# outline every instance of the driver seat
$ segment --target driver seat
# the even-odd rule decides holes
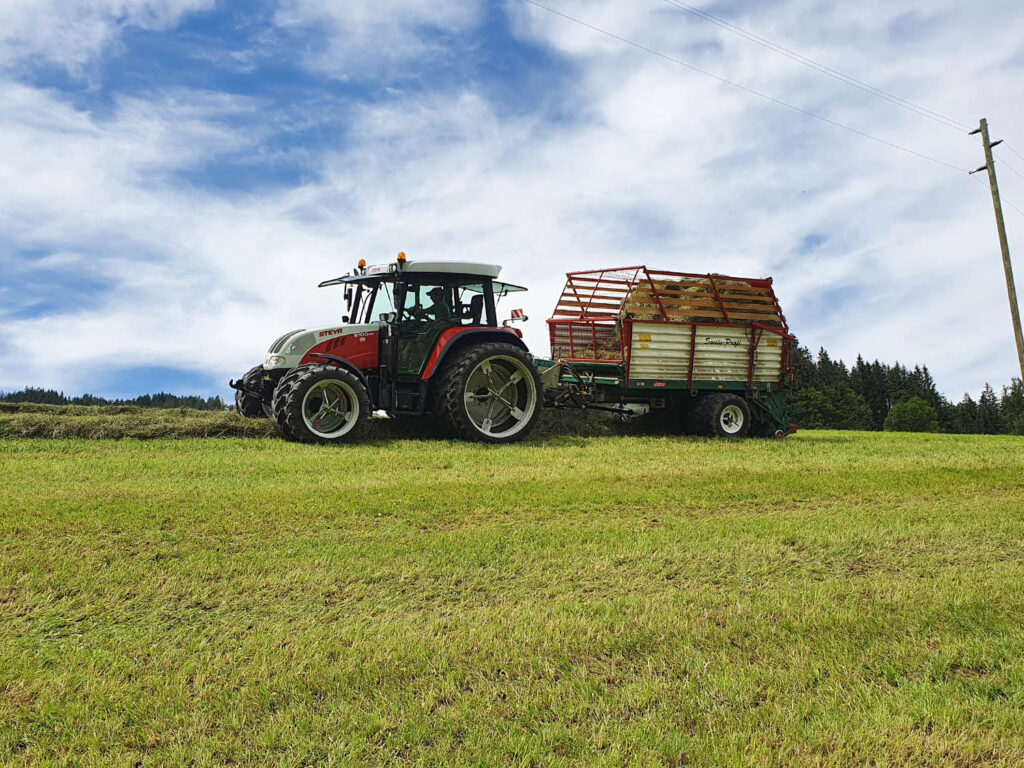
[[[461,317],[464,321],[468,320],[470,325],[479,325],[480,323],[485,298],[483,294],[476,294],[471,297],[469,304],[463,307]]]

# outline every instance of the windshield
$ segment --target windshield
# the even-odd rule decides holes
[[[381,319],[381,315],[395,311],[391,282],[378,281],[361,281],[353,285],[346,286],[345,297],[348,310],[347,314],[348,322],[355,324],[365,324],[375,322]]]

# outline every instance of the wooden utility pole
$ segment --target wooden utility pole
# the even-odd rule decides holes
[[[970,134],[981,133],[983,142],[986,164],[971,173],[975,173],[987,168],[989,178],[1004,269],[1011,314],[1022,380],[1024,380],[1024,334],[1022,334],[1021,322],[1009,250],[992,151],[992,147],[1002,142],[1002,139],[992,144],[990,141],[987,120],[982,118],[978,129]]]

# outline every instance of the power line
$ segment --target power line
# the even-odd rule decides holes
[[[1023,160],[1024,160],[1024,155],[1017,151],[1013,146],[1008,143],[1004,141],[1004,146],[1008,149],[1014,154]]]
[[[1010,163],[1005,157],[1000,157],[1000,160],[1003,166],[1022,179],[1024,179],[1024,174],[1017,170],[1015,166]],[[1004,144],[1005,147],[1005,141]]]
[[[1001,164],[1023,179],[1024,177],[1016,168],[1007,161],[1005,157],[1000,157]],[[1001,201],[1012,208],[1024,217],[1024,211],[1003,196]],[[1004,147],[1017,154],[1019,154],[1004,140],[998,142]],[[979,143],[983,143],[981,138],[973,130],[971,133]],[[975,179],[980,182],[980,179]]]
[[[1024,210],[1017,206],[1012,202],[1008,200],[1003,195],[1002,199],[1002,203],[1010,207],[1023,217],[1024,215]]]
[[[565,19],[673,63],[755,96],[879,143],[942,166],[961,172],[966,173],[966,169],[886,140],[818,114],[793,105],[778,98],[761,92],[707,71],[681,60],[618,35],[542,4],[536,0],[523,0],[528,3]]]
[[[678,0],[662,0],[667,4],[709,22],[785,57],[858,89],[957,131],[970,130],[970,126],[935,112],[894,94],[866,83],[740,27],[713,15]]]
[[[1022,216],[1024,216],[1024,211],[1006,198],[1005,195],[1000,194],[1001,203],[1010,207]],[[987,190],[989,189],[988,185],[979,177],[972,176],[972,178],[980,184]]]

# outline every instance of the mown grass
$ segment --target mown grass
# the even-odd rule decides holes
[[[551,437],[499,449],[431,439],[380,439],[349,449],[304,446],[264,439],[114,441],[0,440],[0,758],[13,765],[459,765],[1020,765],[1024,758],[1024,445],[1019,438],[819,432],[776,441],[717,442],[669,437]]]
[[[193,438],[273,437],[278,434],[270,420],[243,418],[233,411],[213,411],[182,408],[172,409],[146,408],[135,406],[74,406],[0,402],[0,438],[101,439],[170,439]],[[595,411],[584,412],[572,410],[554,411],[543,411],[533,437],[548,437],[553,435],[598,436],[617,434],[650,434],[664,431],[663,421],[653,417],[624,424],[607,414]],[[366,432],[370,439],[434,438],[443,432],[431,418],[405,418],[396,420],[373,417]]]
[[[0,403],[0,438],[16,438],[149,439],[172,438],[269,437],[275,434],[273,426],[269,421],[245,419],[233,412],[221,411],[203,411],[183,408],[173,409],[144,408],[136,406],[61,406],[53,405]]]

